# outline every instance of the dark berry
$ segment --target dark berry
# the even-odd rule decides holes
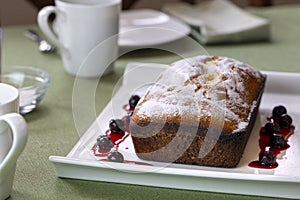
[[[285,146],[285,141],[283,135],[279,134],[272,134],[270,137],[270,147],[277,149],[279,149]]]
[[[108,160],[112,162],[121,162],[121,164],[124,160],[124,157],[123,156],[120,152],[116,151],[113,151],[112,153],[111,151],[107,157]]]
[[[135,108],[135,107],[140,99],[141,98],[137,95],[132,95],[129,100],[129,104],[130,108]]]
[[[111,132],[118,133],[124,133],[126,126],[125,128],[125,124],[123,120],[119,119],[112,119],[112,121],[111,119],[109,123],[109,127],[111,131]]]
[[[100,148],[98,149],[105,150],[109,150],[114,146],[111,140],[108,136],[104,135],[102,135],[98,137],[97,140],[97,146]]]
[[[273,109],[272,113],[272,117],[275,119],[280,118],[282,115],[287,113],[287,110],[284,106],[280,105],[279,106],[275,106]]]
[[[286,114],[282,115],[279,119],[279,126],[282,128],[290,128],[293,120],[292,119],[289,115]]]
[[[264,127],[264,134],[267,135],[271,136],[273,133],[279,133],[279,129],[280,129],[279,125],[276,124],[271,122],[267,122]]]
[[[271,166],[275,164],[276,162],[276,160],[275,156],[272,151],[266,151],[261,155],[259,156],[259,160],[261,164],[267,166]]]

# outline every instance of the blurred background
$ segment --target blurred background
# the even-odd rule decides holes
[[[27,24],[32,24],[36,23],[36,19],[37,13],[39,8],[32,3],[31,0],[0,0],[0,17],[2,26],[9,26]],[[168,3],[177,1],[179,0],[138,0],[130,9],[143,8],[148,8],[159,9],[164,3]],[[254,2],[257,0],[231,0],[236,4],[241,7],[249,6],[251,4],[248,2]],[[300,3],[300,0],[272,0],[272,3],[275,5],[290,3]],[[48,2],[45,0],[36,0],[42,3]],[[205,0],[196,0],[196,2],[200,2]]]

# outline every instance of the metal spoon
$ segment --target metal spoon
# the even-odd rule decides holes
[[[38,49],[40,52],[47,53],[53,52],[55,49],[55,47],[51,45],[46,41],[39,36],[35,31],[31,30],[26,30],[24,33],[24,35],[30,39],[39,43],[39,45]]]

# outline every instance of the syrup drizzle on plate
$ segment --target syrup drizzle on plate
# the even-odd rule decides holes
[[[269,124],[273,124],[274,127],[277,126],[278,130],[277,136],[282,137],[281,142],[279,140],[279,144],[274,143],[274,139],[273,142],[271,136],[272,138],[273,131],[270,135],[267,130],[266,125],[260,129],[259,137],[259,146],[260,150],[259,155],[259,160],[252,161],[247,165],[250,167],[264,169],[273,169],[278,167],[278,163],[276,161],[276,157],[281,153],[291,147],[288,143],[288,138],[289,140],[290,136],[294,134],[295,126],[294,126],[290,124],[286,125],[282,125],[282,122],[280,122],[280,118],[276,117],[268,117],[267,119]],[[286,117],[286,110],[285,110],[282,116],[285,115]],[[290,119],[290,123],[292,123],[292,120],[290,116],[288,116]],[[263,161],[263,159],[268,160],[267,162]],[[274,114],[274,111],[276,107],[272,110]],[[276,106],[279,107],[281,106]]]
[[[146,165],[150,165],[150,164],[139,162],[134,161],[124,160],[123,156],[118,150],[120,144],[126,140],[126,139],[130,134],[129,126],[130,120],[136,105],[139,101],[140,97],[136,95],[132,95],[129,100],[129,104],[127,104],[122,107],[126,112],[127,114],[120,119],[117,119],[113,122],[115,126],[119,126],[117,122],[115,121],[122,122],[122,126],[124,130],[119,129],[119,127],[116,128],[116,127],[108,129],[105,133],[104,137],[106,136],[111,144],[107,145],[105,146],[107,147],[100,148],[99,144],[95,143],[91,149],[92,150],[94,155],[98,157],[107,157],[100,160],[105,161],[120,162],[133,164]],[[114,157],[111,160],[112,153],[117,153],[118,158]],[[104,135],[100,135],[101,138]],[[128,150],[128,147],[124,148]],[[114,130],[114,128],[119,130]]]

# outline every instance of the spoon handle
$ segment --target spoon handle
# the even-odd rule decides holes
[[[42,39],[35,31],[31,30],[26,30],[24,33],[25,36],[30,39],[34,41],[41,42],[42,40]]]

